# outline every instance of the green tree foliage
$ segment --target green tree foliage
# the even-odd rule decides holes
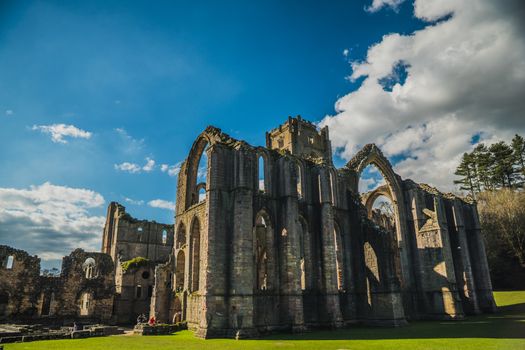
[[[460,190],[467,191],[475,199],[479,192],[504,188],[518,188],[523,187],[525,180],[525,142],[522,136],[516,135],[510,145],[502,141],[491,145],[488,147],[482,143],[478,144],[472,152],[463,154],[461,161],[456,170],[455,174],[459,178],[453,182],[458,185]]]

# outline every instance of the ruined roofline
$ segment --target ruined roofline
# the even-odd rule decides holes
[[[159,223],[154,220],[140,219],[138,219],[132,216],[126,211],[126,207],[115,201],[110,203],[110,208],[112,205],[116,205],[118,210],[119,216],[119,218],[124,218],[132,223],[153,223],[158,225],[162,225],[167,227],[171,227],[172,225],[173,224],[169,224]]]
[[[32,255],[26,251],[21,249],[19,249],[6,245],[0,245],[0,253],[6,252],[6,255],[15,255],[24,259],[38,259],[38,261],[42,260],[37,256],[39,255]]]
[[[369,143],[362,148],[353,156],[351,160],[347,162],[343,168],[348,168],[346,169],[357,171],[359,168],[362,162],[366,161],[370,155],[375,154],[384,160],[390,168],[393,168],[392,165],[387,157],[385,157],[381,150],[377,145],[373,143]]]
[[[297,121],[307,125],[311,127],[317,131],[318,132],[322,131],[321,130],[316,124],[308,120],[304,119],[299,115],[298,115],[294,117],[288,115],[288,119],[282,124],[281,124],[277,127],[272,129],[267,132],[269,134],[282,131],[283,128],[291,124],[293,120],[294,121]]]
[[[211,144],[219,144],[236,149],[243,148],[249,149],[254,151],[261,150],[279,156],[285,156],[300,160],[302,160],[316,164],[328,164],[329,162],[315,158],[304,156],[299,156],[291,154],[289,151],[280,151],[275,149],[271,149],[266,146],[254,146],[243,140],[239,140],[232,137],[228,134],[223,132],[220,128],[210,125],[196,138],[192,147],[192,150],[198,142],[199,139],[204,138]],[[313,125],[313,123],[309,122],[308,123]]]
[[[403,180],[393,169],[392,165],[389,159],[385,157],[380,148],[375,143],[368,143],[360,150],[354,156],[343,168],[350,171],[360,172],[364,169],[363,164],[368,162],[369,157],[373,156],[377,157],[389,167],[398,178],[404,186],[411,186],[416,187],[430,194],[438,195],[446,199],[454,200],[457,199],[469,204],[475,203],[474,201],[470,196],[462,197],[449,192],[445,193],[440,191],[435,187],[424,183],[417,183],[410,179]],[[382,169],[378,168],[379,172],[382,173]],[[382,174],[384,179],[386,180],[384,174]],[[370,164],[374,164],[373,160]]]
[[[459,200],[467,204],[474,204],[475,201],[473,199],[470,195],[464,196],[457,195],[453,193],[449,192],[441,192],[435,187],[425,183],[418,183],[410,179],[405,179],[407,180],[403,180],[403,185],[413,188],[417,188],[429,194],[442,197],[446,199],[453,200]]]

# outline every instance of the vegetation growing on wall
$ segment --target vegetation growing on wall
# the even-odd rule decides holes
[[[124,272],[127,272],[128,270],[135,269],[145,266],[149,263],[149,260],[143,257],[137,257],[123,262],[122,261],[121,265]]]

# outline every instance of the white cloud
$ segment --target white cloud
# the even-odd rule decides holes
[[[123,162],[123,163],[114,165],[115,169],[118,170],[131,173],[137,173],[141,172],[141,168],[142,169],[138,164],[134,163],[127,162]]]
[[[180,163],[176,163],[175,165],[161,164],[161,168],[160,166],[161,171],[167,173],[168,175],[173,177],[178,175],[180,171],[182,162],[178,162]]]
[[[159,199],[155,199],[148,202],[148,205],[151,207],[164,209],[173,210],[175,209],[175,203],[173,202]]]
[[[13,110],[9,109],[5,111],[5,115],[8,116],[12,116],[14,114]]]
[[[371,5],[364,9],[368,12],[376,12],[383,8],[384,7],[389,7],[396,11],[401,3],[402,3],[406,0],[373,0]]]
[[[142,168],[142,170],[146,172],[150,172],[154,169],[155,163],[156,162],[152,159],[148,157],[146,159],[146,163]]]
[[[144,204],[144,201],[142,200],[136,200],[126,197],[124,197],[125,202],[129,203],[133,205],[137,205],[139,206]]]
[[[53,124],[51,125],[33,125],[32,130],[37,130],[43,133],[50,134],[53,142],[66,144],[67,140],[63,139],[66,137],[90,139],[93,133],[78,128],[72,125],[60,124]]]
[[[343,51],[343,55],[344,57],[348,57],[350,51],[348,50],[350,49],[344,49]]]
[[[118,164],[114,164],[114,168],[117,170],[126,172],[134,174],[144,172],[151,172],[155,167],[155,161],[147,156],[146,161],[146,162],[143,166],[137,165],[139,164],[129,162],[125,162]]]
[[[523,22],[525,7],[518,1],[497,2],[468,0],[460,1],[416,0],[414,6],[415,17],[427,21],[435,21],[451,13],[450,18],[432,23],[410,35],[388,34],[378,43],[369,48],[365,61],[352,63],[351,79],[364,78],[360,88],[336,101],[337,115],[326,117],[320,124],[329,126],[333,145],[344,159],[350,159],[360,147],[369,142],[376,142],[387,156],[403,155],[406,159],[395,165],[396,171],[405,178],[410,177],[417,181],[430,183],[446,190],[453,190],[454,171],[462,153],[472,148],[470,141],[473,134],[482,133],[482,141],[511,138],[513,134],[525,132],[525,100],[522,95],[525,90],[525,26]],[[394,82],[389,92],[378,81],[388,76],[395,78],[394,69],[399,63],[403,63],[407,73],[406,80]]]
[[[47,182],[38,186],[32,186],[28,189],[0,188],[0,236],[3,244],[7,244],[17,248],[26,250],[30,253],[39,255],[43,260],[57,260],[79,247],[86,250],[95,251],[99,250],[105,217],[90,214],[90,209],[102,207],[105,202],[103,196],[92,190],[59,186]]]

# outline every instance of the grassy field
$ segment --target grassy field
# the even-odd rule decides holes
[[[413,322],[408,326],[400,328],[377,328],[363,327],[334,331],[321,331],[302,334],[279,334],[256,340],[242,340],[238,341],[222,339],[204,340],[195,338],[190,332],[185,331],[169,336],[117,336],[76,340],[41,341],[29,343],[9,344],[5,346],[5,350],[26,349],[104,349],[123,350],[204,349],[208,350],[223,349],[233,350],[238,349],[340,349],[395,349],[399,350],[420,349],[458,349],[465,350],[472,349],[481,350],[500,349],[504,350],[519,349],[525,350],[525,291],[519,292],[496,292],[495,295],[499,310],[496,314],[471,317],[463,321],[451,322]]]

